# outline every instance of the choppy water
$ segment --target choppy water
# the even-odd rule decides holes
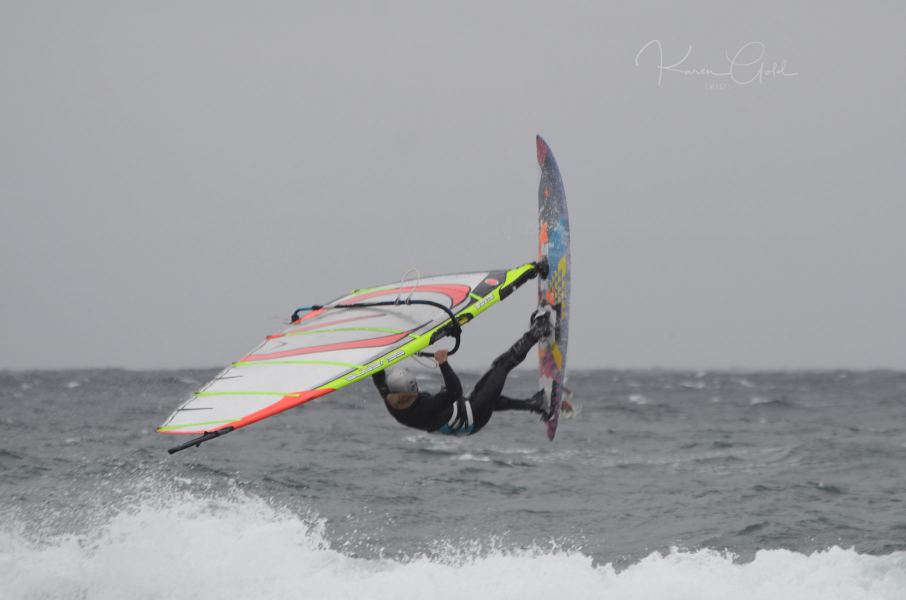
[[[535,598],[906,599],[906,374],[887,372],[770,373],[578,372],[570,377],[579,414],[562,422],[556,442],[548,444],[540,424],[527,414],[501,413],[477,437],[451,438],[405,430],[390,418],[369,385],[347,390],[171,457],[164,450],[181,439],[153,432],[184,395],[215,374],[211,371],[136,372],[96,370],[51,372],[0,372],[0,598],[462,598]],[[507,389],[515,395],[531,393],[533,376],[516,372]]]

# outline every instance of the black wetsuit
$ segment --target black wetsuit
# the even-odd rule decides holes
[[[382,371],[373,376],[373,380],[385,403],[386,408],[397,421],[406,426],[430,432],[439,429],[451,419],[453,412],[453,405],[462,398],[463,391],[459,379],[448,362],[439,366],[444,379],[445,388],[438,393],[434,395],[419,391],[417,399],[405,409],[395,409],[387,400],[387,396],[391,393],[386,383],[386,374]]]
[[[532,400],[512,399],[501,395],[508,373],[524,360],[528,352],[538,339],[538,335],[530,330],[525,334],[509,349],[494,360],[491,367],[478,381],[468,399],[463,399],[461,383],[447,362],[440,366],[446,388],[436,395],[421,392],[409,407],[402,409],[393,408],[387,401],[390,391],[386,384],[384,371],[372,376],[390,414],[403,425],[430,432],[435,431],[456,435],[465,435],[476,433],[487,424],[495,410],[538,410],[538,404]]]

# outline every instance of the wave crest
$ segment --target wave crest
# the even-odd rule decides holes
[[[0,585],[4,598],[70,598],[107,599],[176,597],[221,600],[225,597],[260,598],[440,599],[483,598],[528,600],[555,597],[561,600],[593,598],[707,600],[772,600],[783,598],[802,600],[900,599],[906,586],[906,551],[876,557],[837,547],[807,555],[785,550],[760,550],[751,562],[740,563],[732,553],[710,550],[656,552],[622,569],[610,564],[597,565],[582,552],[558,549],[451,548],[437,556],[415,556],[405,560],[358,558],[331,547],[323,535],[323,523],[315,517],[303,517],[238,490],[220,495],[175,494],[164,500],[142,499],[137,505],[119,512],[92,533],[61,535],[36,540],[8,529],[0,531]]]

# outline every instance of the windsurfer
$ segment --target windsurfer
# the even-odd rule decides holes
[[[533,317],[531,328],[505,352],[495,359],[490,368],[480,379],[467,399],[463,397],[463,389],[457,376],[447,360],[447,353],[444,349],[435,353],[435,359],[439,366],[444,380],[444,388],[437,394],[420,392],[414,376],[402,367],[391,368],[387,374],[382,371],[373,376],[373,380],[384,401],[389,412],[398,422],[406,426],[430,432],[434,431],[454,435],[466,435],[476,433],[486,425],[495,411],[510,410],[523,410],[539,414],[546,419],[547,415],[543,391],[539,391],[531,399],[512,399],[501,394],[508,374],[525,359],[530,349],[540,340],[552,334],[549,313],[542,313]]]

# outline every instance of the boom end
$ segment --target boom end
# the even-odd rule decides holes
[[[209,432],[205,432],[202,436],[195,438],[175,447],[168,449],[168,453],[172,455],[177,452],[184,450],[193,446],[198,447],[202,443],[226,434],[234,430],[236,428],[229,426],[224,428]]]

